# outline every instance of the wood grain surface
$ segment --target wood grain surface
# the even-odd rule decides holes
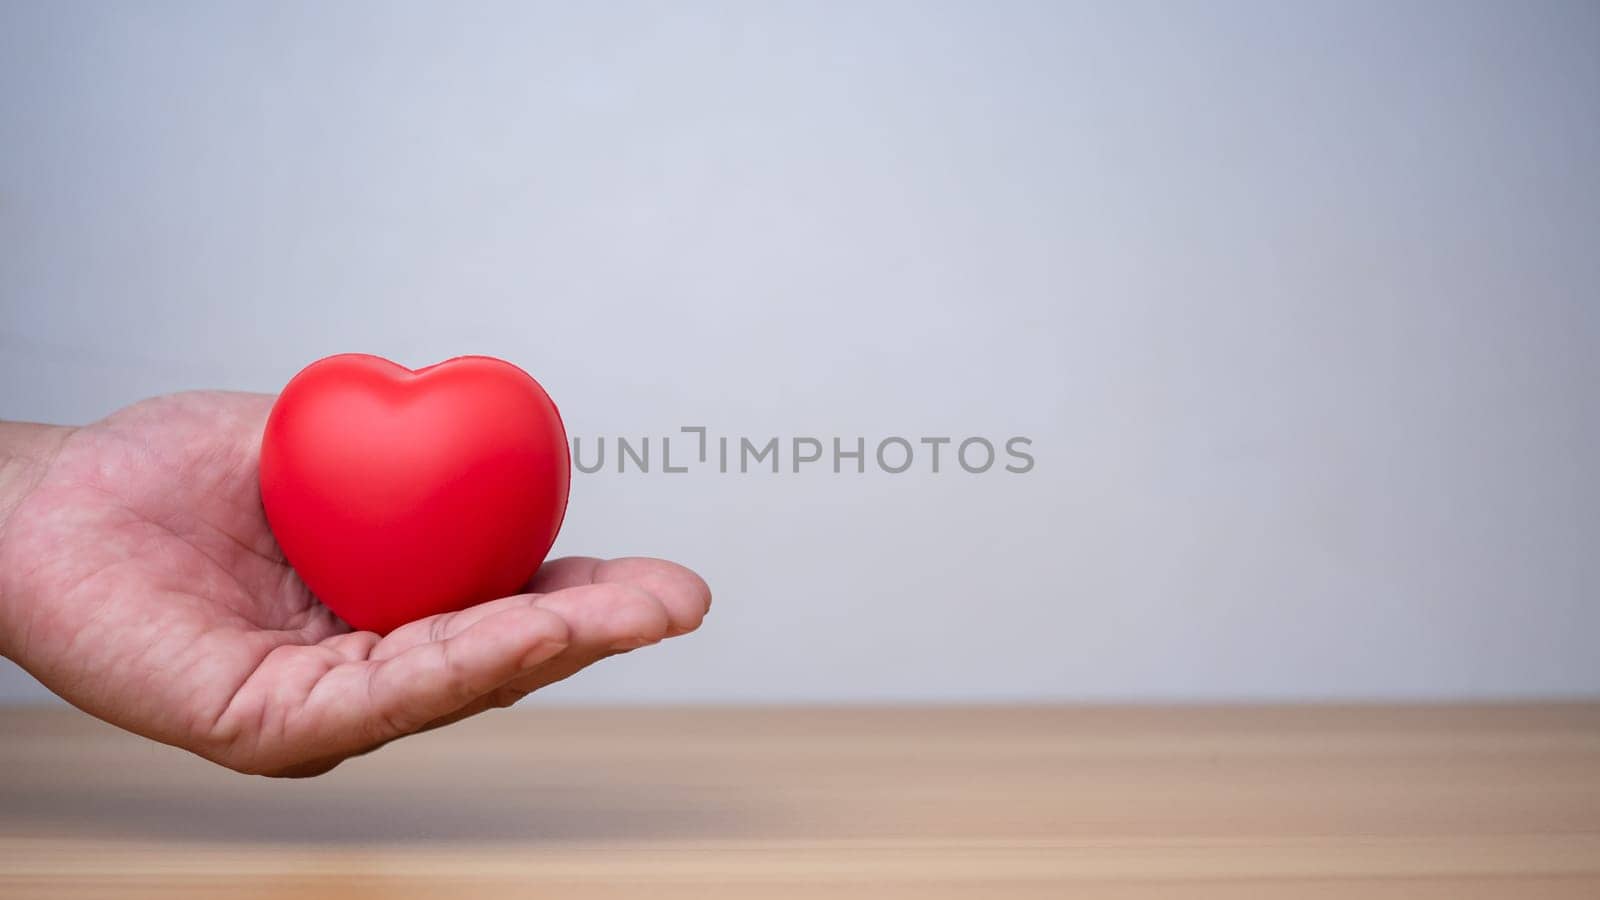
[[[279,781],[234,775],[182,753],[127,735],[70,710],[0,710],[0,897],[18,897],[661,898],[956,897],[1600,898],[1600,703],[1468,707],[653,709],[524,709],[491,715],[392,745],[315,780]]]

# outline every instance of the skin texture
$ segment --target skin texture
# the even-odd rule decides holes
[[[696,629],[710,606],[705,582],[683,567],[662,560],[569,558],[547,562],[520,594],[407,624],[384,636],[352,630],[312,597],[278,550],[262,512],[257,473],[260,434],[273,396],[197,391],[148,400],[80,429],[0,424],[0,650],[73,705],[130,731],[180,747],[240,772],[285,776],[316,775],[396,738],[506,705],[604,658]]]

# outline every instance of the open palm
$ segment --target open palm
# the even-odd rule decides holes
[[[76,706],[125,728],[190,750],[239,771],[284,775],[313,775],[395,738],[506,704],[606,657],[696,629],[710,604],[709,591],[699,576],[660,560],[567,558],[546,563],[522,594],[410,623],[385,636],[352,630],[313,598],[284,559],[262,515],[256,466],[261,432],[272,396],[204,391],[146,401],[66,436],[52,462],[13,510],[0,535],[0,629],[6,654]]]

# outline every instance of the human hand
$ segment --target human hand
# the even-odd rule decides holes
[[[566,558],[545,563],[522,594],[406,624],[385,636],[353,631],[311,595],[282,556],[261,510],[257,470],[260,437],[272,396],[198,391],[148,400],[80,429],[0,424],[0,651],[76,706],[123,728],[188,750],[240,772],[290,776],[316,775],[398,737],[503,706],[611,655],[695,630],[710,605],[707,584],[687,569],[662,560]]]

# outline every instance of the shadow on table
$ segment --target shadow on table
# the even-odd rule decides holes
[[[187,841],[206,843],[305,842],[328,844],[495,841],[518,842],[616,842],[736,838],[782,818],[783,810],[718,791],[714,794],[672,786],[489,788],[409,790],[401,784],[389,789],[319,788],[317,782],[257,782],[247,790],[98,790],[66,791],[13,786],[0,787],[1,835]]]

